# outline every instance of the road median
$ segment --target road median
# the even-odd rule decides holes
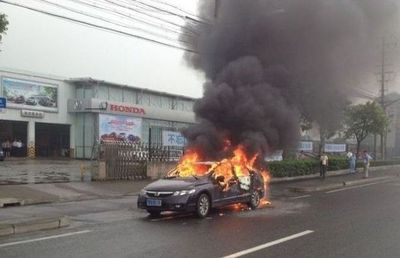
[[[15,234],[32,232],[36,231],[54,229],[66,227],[70,226],[70,219],[66,216],[62,216],[58,217],[42,218],[39,219],[19,221],[8,221],[0,222],[0,236],[7,236]]]

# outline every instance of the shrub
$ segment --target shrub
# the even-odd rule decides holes
[[[292,177],[312,174],[319,173],[320,168],[320,164],[319,160],[315,159],[307,159],[305,160],[294,160],[274,161],[268,163],[268,168],[272,177]],[[346,169],[349,167],[347,159],[339,157],[330,157],[327,170],[330,171]],[[400,160],[392,160],[390,161],[371,161],[371,166],[378,166],[393,165],[400,164]],[[363,167],[363,163],[362,160],[357,160],[357,167]]]

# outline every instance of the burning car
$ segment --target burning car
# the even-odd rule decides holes
[[[161,212],[165,211],[188,212],[196,212],[199,217],[203,218],[207,216],[211,208],[221,207],[232,204],[241,203],[247,204],[252,209],[257,208],[265,193],[263,176],[260,171],[247,167],[239,167],[231,160],[226,159],[219,162],[191,162],[187,164],[181,162],[178,166],[170,171],[164,178],[150,184],[143,189],[139,194],[137,204],[139,208],[147,210],[151,216],[159,216]]]

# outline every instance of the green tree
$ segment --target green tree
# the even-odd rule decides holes
[[[350,106],[346,111],[345,116],[345,138],[355,137],[357,144],[357,154],[360,150],[360,145],[363,140],[370,134],[381,134],[385,131],[389,124],[389,120],[386,114],[382,108],[375,102],[368,102],[364,104],[354,105]]]
[[[2,34],[4,34],[8,27],[7,27],[9,23],[7,19],[5,14],[0,14],[0,43],[2,39]]]

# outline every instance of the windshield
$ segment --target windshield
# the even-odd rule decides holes
[[[174,168],[168,172],[166,177],[168,178],[179,177],[189,177],[196,176],[194,177],[202,176],[206,175],[211,171],[214,164],[210,163],[202,163],[198,162],[200,163],[194,163],[189,166],[181,166],[179,165]]]

